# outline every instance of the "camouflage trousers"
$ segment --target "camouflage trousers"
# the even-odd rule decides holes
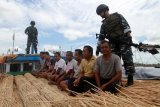
[[[122,57],[123,63],[125,70],[126,75],[133,75],[135,73],[135,69],[132,56],[133,56],[132,50],[130,46],[126,45],[117,44],[113,44],[111,45],[112,49],[112,53],[117,54],[121,59]]]
[[[32,53],[33,55],[33,50],[34,50],[36,54],[37,52],[37,38],[34,38],[28,37],[27,44],[26,53],[29,54],[30,52],[30,50],[31,44],[33,49],[32,48]]]

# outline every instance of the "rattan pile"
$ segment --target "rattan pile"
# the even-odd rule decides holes
[[[33,86],[32,85],[24,76],[18,75],[20,76],[16,76],[15,79],[15,80],[17,87],[17,88],[23,101],[24,106],[27,107],[51,107],[51,105],[44,96],[40,95],[39,91]]]
[[[43,81],[41,80],[36,78],[32,75],[28,73],[27,72],[24,76],[26,77],[28,81],[30,81],[31,84],[39,91],[41,95],[45,97],[48,101],[52,103],[53,106],[53,102],[58,99],[63,99],[67,97],[62,93],[58,92],[57,94],[57,90],[53,90],[55,89],[49,85],[48,84],[48,83],[41,82]]]
[[[38,89],[41,94],[41,95],[45,96],[48,101],[50,101],[53,106],[58,107],[58,106],[63,107],[75,107],[73,106],[80,107],[115,107],[120,107],[118,106],[127,107],[137,107],[135,106],[142,107],[149,107],[153,106],[153,105],[139,101],[140,100],[133,99],[127,96],[122,93],[120,95],[122,96],[117,96],[107,92],[103,92],[99,90],[98,90],[97,94],[93,94],[88,92],[87,93],[79,94],[75,97],[66,96],[61,93],[63,93],[54,86],[52,87],[47,84],[46,80],[40,79],[35,78],[35,77],[30,74],[25,74],[25,76],[31,83],[33,85]]]
[[[14,77],[12,76],[5,76],[0,82],[0,107],[22,107],[23,106],[21,102],[18,100],[16,100],[15,95],[15,93],[13,91],[13,83]]]
[[[19,75],[14,77],[12,76],[7,76],[0,81],[0,107],[158,107],[160,106],[159,101],[160,103],[160,92],[159,94],[160,85],[159,81],[145,81],[147,82],[136,81],[134,85],[130,87],[126,88],[122,87],[117,95],[112,94],[108,92],[104,92],[99,89],[95,89],[96,93],[95,94],[88,92],[82,94],[78,93],[77,93],[76,97],[72,97],[67,95],[68,94],[64,92],[59,90],[56,85],[48,85],[48,81],[44,79],[40,78],[36,78],[30,74],[28,73],[24,75],[25,76]],[[14,82],[14,78],[15,80],[15,85]]]
[[[149,104],[155,105],[159,107],[160,107],[160,80],[136,80],[134,85],[130,87],[125,88],[121,87],[121,90],[124,94],[133,99],[136,99]]]

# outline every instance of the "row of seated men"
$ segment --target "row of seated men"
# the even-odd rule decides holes
[[[54,56],[55,61],[50,57],[48,52],[41,52],[40,55],[42,59],[40,62],[41,62],[41,67],[39,71],[37,72],[36,76],[39,77],[43,77],[49,80],[48,84],[52,84],[57,85],[60,89],[70,93],[71,94],[73,94],[73,92],[80,92],[78,93],[89,91],[87,90],[94,91],[91,89],[95,89],[109,91],[113,93],[117,92],[117,89],[121,82],[122,72],[122,65],[119,56],[115,55],[116,54],[111,53],[110,42],[103,40],[100,45],[102,55],[96,58],[93,55],[93,49],[91,46],[87,45],[83,47],[83,50],[77,49],[75,50],[74,55],[71,51],[67,51],[66,54],[66,63],[65,60],[61,58],[59,51],[55,53]]]

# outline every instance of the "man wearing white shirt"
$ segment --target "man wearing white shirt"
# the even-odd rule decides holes
[[[57,71],[58,74],[60,70],[61,72],[63,70],[64,71],[66,67],[66,63],[65,62],[61,57],[59,52],[56,52],[54,56],[56,61],[54,69]]]
[[[52,73],[53,74],[49,76],[49,81],[50,79],[49,84],[53,84],[54,82],[52,81],[55,81],[55,77],[56,79],[59,75],[60,74],[65,71],[66,67],[66,63],[65,62],[61,57],[59,52],[56,52],[54,55],[56,61],[54,69]]]
[[[59,85],[61,81],[68,79],[69,79],[72,73],[73,71],[74,73],[74,68],[78,67],[77,66],[77,62],[74,58],[73,60],[73,53],[71,51],[67,51],[66,54],[66,59],[67,63],[66,67],[65,72],[61,72],[60,75],[55,78],[56,81],[58,85]]]
[[[74,57],[77,62],[76,61],[76,65],[74,65],[73,70],[73,72],[71,72],[70,77],[69,79],[61,81],[60,83],[60,87],[62,88],[62,90],[69,92],[67,90],[69,86],[73,84],[73,82],[77,77],[78,79],[79,71],[80,71],[79,68],[81,66],[79,66],[81,62],[82,58],[82,50],[80,49],[76,49],[74,53]]]

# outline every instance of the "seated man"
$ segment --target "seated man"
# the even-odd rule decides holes
[[[74,53],[74,57],[77,62],[76,61],[76,65],[73,65],[73,69],[72,67],[73,71],[70,73],[70,77],[66,80],[64,80],[60,82],[60,86],[62,89],[63,90],[68,92],[67,89],[68,89],[68,85],[72,83],[73,83],[74,80],[78,77],[79,71],[79,66],[81,62],[82,58],[82,50],[78,49],[76,49]],[[66,57],[67,59],[67,56]]]
[[[42,77],[47,78],[47,73],[52,70],[52,67],[50,67],[55,65],[52,65],[55,63],[52,63],[53,61],[52,60],[48,52],[45,52],[44,55],[45,62],[41,73],[39,73],[39,76]],[[53,64],[51,65],[51,63]]]
[[[49,65],[48,64],[48,69],[47,69],[43,72],[42,73],[42,77],[48,79],[48,75],[51,75],[52,73],[53,70],[54,72],[55,60],[54,59],[50,59],[48,63]],[[46,61],[47,61],[47,60],[46,59]]]
[[[68,80],[72,75],[71,75],[73,71],[74,73],[74,68],[76,68],[77,62],[74,58],[73,60],[73,53],[71,51],[67,51],[66,54],[66,59],[67,63],[66,67],[65,72],[61,72],[59,76],[55,78],[56,81],[59,86],[60,84],[60,82],[64,80]]]
[[[84,45],[83,52],[83,56],[84,60],[83,58],[80,65],[80,72],[78,76],[78,77],[69,88],[70,90],[80,92],[84,92],[89,90],[93,87],[91,85],[84,81],[87,81],[93,84],[95,84],[95,78],[94,67],[96,60],[96,59],[93,55],[93,48],[91,46],[87,45],[85,47]]]
[[[31,74],[38,77],[39,74],[43,71],[45,63],[45,57],[44,59],[45,52],[40,52],[40,56],[39,65],[39,69],[38,69],[36,73],[36,71],[32,71]]]
[[[101,51],[103,55],[99,56],[96,61],[95,68],[95,74],[96,82],[99,88],[101,88],[103,90],[109,91],[113,93],[115,93],[117,90],[114,88],[117,87],[116,84],[119,84],[121,80],[122,74],[122,66],[121,61],[119,57],[119,56],[116,55],[111,53],[111,49],[110,44],[109,42],[104,40],[104,41],[101,42],[100,47]]]
[[[59,52],[56,52],[54,55],[56,61],[55,65],[54,70],[53,70],[51,75],[48,75],[49,83],[50,84],[55,84],[55,81],[54,83],[55,79],[59,79],[56,77],[59,77],[59,74],[63,73],[65,71],[66,65],[65,61],[62,59]]]
[[[43,71],[44,66],[45,62],[45,52],[40,52],[40,67],[38,71],[39,72]]]

